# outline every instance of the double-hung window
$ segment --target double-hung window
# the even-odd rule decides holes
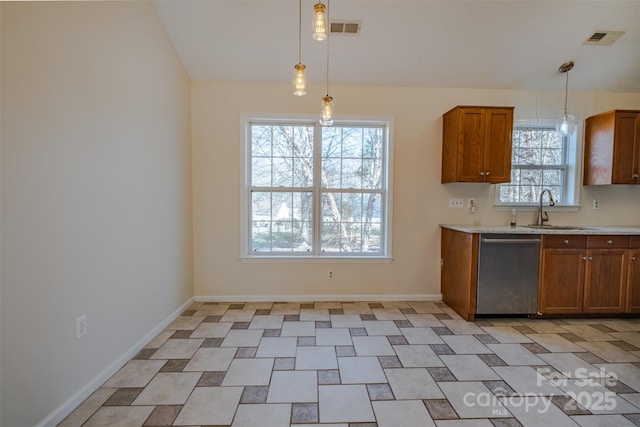
[[[245,180],[246,198],[244,244],[246,257],[389,257],[390,219],[390,151],[388,122],[338,122],[332,127],[322,127],[313,121],[251,118],[246,120]]]
[[[499,185],[497,193],[497,204],[518,206],[538,204],[540,193],[545,189],[549,189],[558,205],[574,205],[576,201],[576,175],[575,170],[576,160],[575,145],[572,141],[572,136],[564,137],[559,134],[554,127],[541,125],[516,125],[513,130],[512,147],[512,161],[511,182]]]

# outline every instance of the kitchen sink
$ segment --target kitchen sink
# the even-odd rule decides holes
[[[575,226],[574,226],[552,225],[530,225],[526,226],[522,226],[526,228],[540,229],[561,230],[587,230],[591,229],[587,227]]]

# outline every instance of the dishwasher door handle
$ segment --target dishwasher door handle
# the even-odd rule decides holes
[[[501,244],[524,243],[539,243],[542,241],[539,239],[532,238],[530,239],[523,238],[515,239],[509,239],[489,238],[482,238],[481,241],[483,243],[497,243]]]

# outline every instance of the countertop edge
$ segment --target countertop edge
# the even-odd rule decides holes
[[[581,229],[543,229],[531,228],[524,226],[517,226],[513,227],[509,226],[493,225],[473,225],[451,224],[440,224],[440,228],[445,228],[466,233],[490,233],[513,234],[535,234],[539,235],[544,234],[581,235],[640,235],[640,226],[581,226]]]

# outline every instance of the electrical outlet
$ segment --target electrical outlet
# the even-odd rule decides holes
[[[468,205],[470,213],[475,214],[477,205],[476,204],[475,198],[469,198],[468,201]]]
[[[328,273],[327,278],[328,280],[332,280],[334,277],[334,272],[333,270],[329,270]]]
[[[87,325],[87,316],[85,315],[81,315],[75,319],[75,340],[80,339],[84,337],[87,333],[88,332]]]
[[[464,199],[462,198],[450,198],[449,201],[449,208],[454,208],[458,209],[460,208],[464,208]]]
[[[593,202],[593,209],[596,210],[600,209],[600,201],[594,199]]]

